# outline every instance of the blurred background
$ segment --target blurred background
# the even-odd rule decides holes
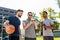
[[[16,12],[17,9],[21,9],[25,11],[24,12],[22,18],[19,19],[22,21],[21,23],[21,27],[20,25],[22,37],[24,40],[24,30],[22,25],[23,20],[26,20],[27,18],[27,14],[29,11],[33,12],[33,17],[36,21],[38,25],[38,29],[39,28],[37,31],[36,29],[36,34],[37,38],[36,36],[37,40],[43,40],[42,35],[40,30],[40,21],[42,21],[43,20],[42,13],[44,10],[48,12],[48,16],[54,23],[56,29],[54,30],[53,31],[54,35],[54,39],[56,40],[60,40],[60,0],[0,0],[0,40],[8,40],[9,36],[10,35],[6,34],[5,29],[3,26],[3,22],[10,16],[14,16]]]

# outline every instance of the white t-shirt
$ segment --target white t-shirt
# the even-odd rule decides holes
[[[46,29],[46,31],[43,25],[43,36],[53,36],[53,33],[51,29]],[[45,19],[43,22],[43,24],[47,25],[45,26],[50,26],[54,24],[50,19]]]

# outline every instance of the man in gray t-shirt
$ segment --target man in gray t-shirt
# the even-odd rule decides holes
[[[32,12],[28,12],[28,19],[27,20],[23,22],[23,27],[25,30],[25,40],[36,40],[36,36],[35,29],[37,29],[37,25],[35,21],[36,20],[31,19],[32,17]]]
[[[41,26],[43,29],[43,39],[46,40],[54,40],[53,35],[52,29],[54,29],[54,24],[49,18],[48,20],[47,14],[49,14],[45,11],[43,11],[43,14],[44,20],[41,24]]]

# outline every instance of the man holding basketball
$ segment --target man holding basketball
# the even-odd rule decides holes
[[[47,15],[49,14],[45,11],[43,11],[43,15],[44,21],[43,20],[40,24],[42,30],[43,27],[43,40],[54,40],[53,35],[53,34],[52,30],[55,29],[53,21],[52,21],[49,19],[48,19]]]
[[[20,27],[21,21],[19,19],[20,16],[20,19],[23,13],[23,10],[20,10],[20,9],[16,11],[16,15],[14,16],[9,17],[4,23],[4,27],[8,28],[6,27],[9,25],[7,24],[12,25],[16,28],[15,29],[14,33],[10,34],[9,35],[9,40],[19,40],[20,31]]]

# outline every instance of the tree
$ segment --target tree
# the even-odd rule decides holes
[[[56,17],[60,18],[60,12],[58,12],[58,16]]]
[[[57,0],[59,8],[60,8],[60,0]]]
[[[34,20],[35,18],[35,22],[36,21],[38,25],[38,29],[36,30],[37,34],[40,30],[40,26],[39,22],[40,24],[39,17],[35,15],[37,14],[33,12],[33,16],[32,16]]]

